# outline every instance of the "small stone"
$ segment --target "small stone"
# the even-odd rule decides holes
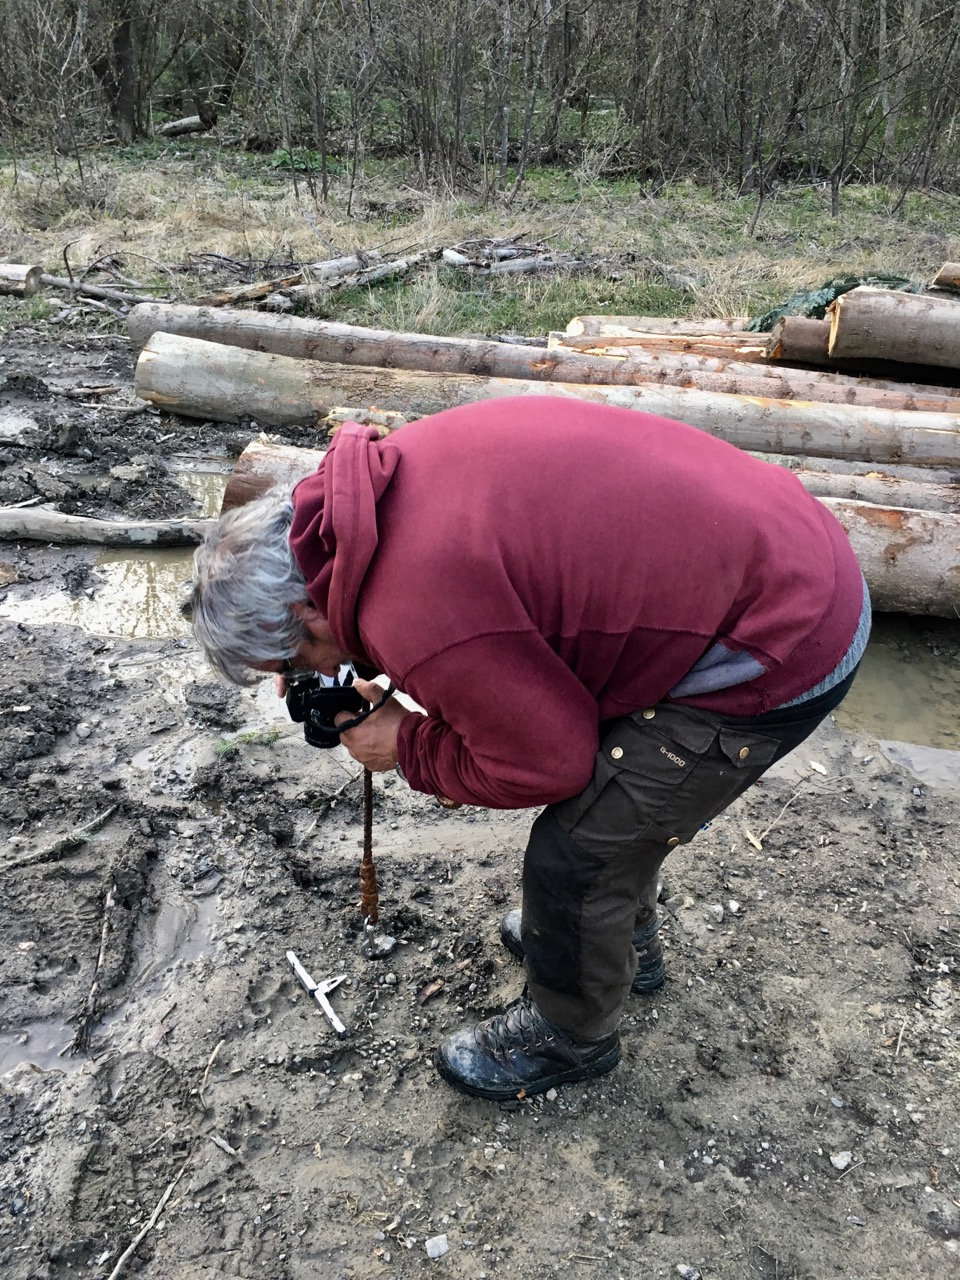
[[[676,1269],[677,1273],[681,1276],[682,1280],[701,1280],[701,1274],[697,1268],[682,1264],[677,1264]]]
[[[727,903],[727,910],[733,915],[737,915],[741,910],[741,904],[738,900],[730,899]]]
[[[556,1101],[558,1094],[557,1090],[554,1087],[545,1092],[545,1099],[550,1102]]]
[[[849,1168],[853,1161],[852,1151],[841,1151],[830,1155],[830,1161],[834,1168],[841,1171]]]
[[[90,737],[92,732],[91,726],[85,722],[80,722],[75,729],[76,736],[81,739],[85,739]]]
[[[449,1248],[446,1234],[443,1234],[430,1238],[425,1241],[425,1249],[428,1256],[432,1259],[440,1258],[447,1253]]]
[[[384,976],[384,981],[385,985],[393,986],[397,985],[398,981],[397,974],[390,972]]]
[[[722,923],[724,916],[724,911],[722,905],[718,903],[708,905],[706,909],[707,913],[718,923]]]

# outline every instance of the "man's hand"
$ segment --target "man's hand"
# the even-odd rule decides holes
[[[396,769],[398,762],[397,744],[399,724],[410,713],[392,696],[384,705],[355,728],[342,733],[341,740],[353,758],[372,772]],[[367,702],[376,703],[383,694],[383,689],[376,683],[355,678],[353,687]],[[339,724],[354,718],[351,713],[345,712],[337,715],[335,723]]]

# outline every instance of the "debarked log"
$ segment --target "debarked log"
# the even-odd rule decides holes
[[[844,527],[861,564],[875,610],[937,615],[954,619],[960,616],[960,515],[886,507],[836,498],[820,498]]]
[[[701,320],[672,317],[620,316],[578,316],[569,321],[566,331],[571,336],[615,336],[641,333],[682,334],[693,336],[736,333],[745,334],[748,317],[732,317]]]
[[[143,548],[193,545],[200,542],[213,521],[184,519],[165,521],[108,521],[61,513],[46,507],[1,507],[0,512],[0,541],[39,541],[71,545],[88,544],[115,547]]]
[[[4,294],[20,296],[31,296],[36,293],[41,284],[42,268],[36,265],[14,264],[0,264],[0,294]]]
[[[830,327],[829,355],[833,358],[863,358],[884,359],[915,365],[924,364],[960,369],[960,302],[948,297],[910,294],[861,286],[839,296],[829,307]]]
[[[336,405],[373,406],[419,418],[461,405],[494,398],[548,395],[632,409],[688,423],[747,450],[941,466],[960,466],[960,414],[907,412],[710,393],[670,386],[601,386],[391,370],[321,363],[263,354],[164,333],[155,333],[141,354],[136,370],[136,394],[162,409],[192,417],[234,422],[248,417],[272,426],[315,425]]]
[[[922,410],[934,412],[960,411],[960,391],[951,388],[853,376],[834,370],[804,369],[758,361],[753,363],[723,356],[662,350],[642,345],[605,346],[606,339],[570,339],[562,334],[563,342],[551,343],[551,352],[571,348],[586,355],[600,356],[624,367],[623,375],[616,378],[617,384],[664,383],[707,391],[792,400],[807,400],[901,410]]]
[[[128,332],[134,347],[142,348],[153,334],[160,331],[272,354],[327,362],[448,373],[599,384],[632,385],[645,378],[641,369],[601,357],[492,341],[390,331],[296,317],[267,315],[243,310],[212,310],[199,306],[150,304],[134,308],[128,318]]]
[[[857,554],[876,609],[952,617],[960,616],[960,515],[926,510],[912,510],[835,497],[816,495],[841,521]],[[254,441],[243,451],[225,492],[222,510],[241,505],[277,483],[291,486],[318,467],[324,452]],[[823,478],[817,473],[799,472],[802,481]]]

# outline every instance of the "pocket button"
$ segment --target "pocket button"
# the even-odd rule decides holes
[[[642,717],[647,720],[650,720],[654,718],[656,714],[655,710],[651,708],[647,708],[642,713]]]
[[[742,747],[739,752],[739,758],[742,760],[746,759],[750,753],[750,749],[747,747]]]
[[[673,848],[679,845],[680,842],[679,837],[674,836],[670,838],[667,842],[667,848]]]
[[[612,759],[618,760],[622,758],[623,754],[623,749],[618,746],[613,748],[612,747],[610,754]]]

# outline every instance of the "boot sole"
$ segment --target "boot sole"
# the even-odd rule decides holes
[[[609,1072],[622,1060],[619,1047],[610,1051],[587,1066],[569,1068],[525,1085],[519,1082],[515,1088],[487,1088],[467,1082],[450,1070],[440,1050],[434,1051],[434,1066],[445,1081],[461,1093],[491,1101],[507,1102],[541,1094],[556,1086],[588,1079]]]
[[[644,972],[638,969],[631,987],[632,994],[646,995],[658,990],[663,986],[665,979],[665,965],[661,959],[656,967],[650,971]],[[525,957],[522,948],[516,945],[511,935],[500,930],[500,939],[505,948],[518,959],[522,961]]]

